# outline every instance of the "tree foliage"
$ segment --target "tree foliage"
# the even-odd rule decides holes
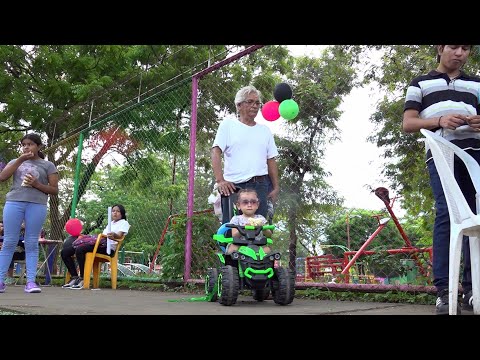
[[[370,63],[365,73],[365,82],[378,82],[380,92],[384,94],[383,98],[378,104],[375,112],[370,119],[375,125],[375,130],[369,138],[370,142],[375,143],[383,154],[386,163],[384,174],[391,182],[391,188],[402,195],[402,206],[410,216],[419,216],[415,222],[425,231],[431,233],[435,216],[434,203],[425,162],[425,152],[423,142],[419,141],[422,137],[420,133],[407,134],[402,131],[403,108],[406,90],[411,80],[415,77],[429,72],[437,67],[435,45],[385,45],[373,47],[362,47],[360,51],[366,54],[373,48],[383,54],[379,63]],[[479,75],[480,55],[475,46],[474,50],[463,70],[470,74]]]
[[[337,123],[341,114],[338,109],[342,101],[342,97],[347,95],[356,84],[355,64],[357,63],[356,49],[349,50],[341,46],[329,47],[320,58],[301,57],[295,60],[293,68],[285,75],[293,85],[293,92],[295,96],[295,100],[299,105],[300,111],[296,119],[287,125],[288,133],[293,135],[278,140],[280,170],[282,182],[282,190],[278,207],[279,217],[288,224],[290,241],[289,252],[289,262],[290,268],[294,269],[296,260],[296,247],[299,238],[306,239],[309,235],[309,229],[319,220],[315,215],[322,213],[329,213],[336,207],[341,205],[342,199],[338,197],[326,180],[328,174],[322,166],[324,155],[325,146],[338,138],[338,130]]]
[[[158,210],[162,208],[178,209],[186,207],[182,202],[187,190],[191,87],[191,75],[211,63],[225,58],[227,46],[127,45],[44,45],[22,46],[0,46],[0,58],[5,69],[0,75],[0,135],[4,141],[0,144],[0,161],[5,162],[17,155],[19,139],[28,131],[41,133],[47,145],[54,145],[71,134],[87,128],[92,120],[100,125],[88,134],[97,152],[95,160],[83,165],[78,210],[92,228],[103,229],[105,219],[101,219],[102,210],[116,202],[128,203],[131,209]],[[275,137],[280,155],[278,159],[281,182],[281,192],[275,215],[280,243],[288,245],[290,267],[294,267],[298,244],[300,254],[315,253],[323,242],[344,243],[344,222],[343,199],[328,183],[328,174],[323,165],[326,146],[342,137],[337,124],[341,115],[339,108],[345,96],[361,82],[377,81],[386,95],[371,118],[379,130],[369,139],[381,148],[388,163],[385,174],[392,180],[394,189],[401,192],[408,211],[430,215],[433,209],[422,161],[422,148],[417,135],[406,135],[401,132],[402,97],[410,78],[434,66],[434,52],[427,46],[381,46],[374,49],[385,52],[381,64],[371,64],[360,77],[359,66],[372,47],[338,45],[328,47],[320,57],[292,57],[285,46],[267,46],[201,79],[199,94],[195,173],[195,203],[202,207],[214,183],[211,169],[210,150],[222,114],[235,114],[234,98],[237,89],[251,83],[264,94],[264,100],[269,100],[276,84],[284,80],[291,85],[300,112],[296,119],[287,123],[285,135]],[[148,224],[139,212],[125,247],[145,250],[151,256],[159,239],[143,234],[141,229],[154,226],[159,230],[164,224]],[[122,169],[111,167],[102,175],[94,173],[100,157],[107,152],[117,152],[127,159],[128,166]],[[165,245],[165,261],[184,255],[177,237],[182,235],[180,220]],[[109,146],[102,124],[113,118],[121,132],[130,140]],[[54,163],[69,159],[72,168],[63,168],[64,173],[72,176],[75,149],[58,146]],[[371,232],[376,220],[367,215],[359,232],[352,240],[356,246]],[[209,225],[198,229],[198,241],[207,241],[215,229]],[[61,204],[51,221],[68,217],[71,204]],[[169,276],[176,277],[182,272],[174,270]],[[415,220],[417,228],[427,225]],[[152,93],[161,95],[150,100]],[[157,156],[148,153],[152,148]],[[423,242],[428,237],[419,235]],[[173,78],[176,86],[169,83]]]
[[[0,135],[4,141],[0,145],[0,159],[4,162],[18,155],[18,141],[28,131],[39,132],[45,145],[50,146],[100,120],[115,112],[119,113],[141,97],[173,78],[188,75],[198,67],[204,66],[207,59],[215,60],[216,56],[225,56],[225,46],[129,45],[34,45],[30,46],[8,45],[0,47],[0,57],[4,70],[0,74]],[[152,134],[152,126],[165,130],[165,118],[171,112],[167,111],[161,116],[144,116],[142,121],[142,115],[133,111],[127,116],[135,122],[120,122],[117,126],[123,128],[134,141],[148,129]],[[95,160],[87,165],[80,182],[79,195],[83,195],[102,156],[108,151],[122,151],[121,145],[112,146],[108,139],[104,138]],[[50,224],[59,223],[54,229],[53,238],[60,238],[62,225],[70,215],[71,204],[63,204],[53,195],[50,202]],[[175,117],[168,117],[169,122],[173,118],[173,130],[157,135],[157,145],[166,152],[174,154],[182,146],[173,149],[167,145],[183,140]],[[64,160],[71,159],[77,148],[56,145],[55,155],[48,158],[58,167]],[[145,105],[144,114],[153,115],[151,110]],[[145,122],[153,118],[159,122]],[[152,136],[141,139],[143,143]],[[62,167],[61,171],[69,171]]]

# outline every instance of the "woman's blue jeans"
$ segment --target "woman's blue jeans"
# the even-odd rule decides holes
[[[26,278],[27,282],[34,282],[36,278],[37,267],[39,254],[39,247],[38,242],[40,233],[47,215],[47,205],[28,202],[10,201],[6,201],[3,212],[4,230],[4,239],[2,248],[0,251],[0,282],[4,282],[6,274],[14,253],[15,248],[17,245],[20,234],[22,222],[25,221],[25,236],[24,238],[26,259]]]

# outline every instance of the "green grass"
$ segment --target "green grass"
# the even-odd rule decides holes
[[[4,309],[0,308],[0,316],[3,315],[26,315],[25,313],[13,311],[12,310]]]
[[[298,298],[312,299],[325,300],[346,301],[377,302],[400,303],[430,305],[434,305],[436,300],[436,296],[431,294],[423,293],[411,294],[413,293],[389,291],[384,293],[373,293],[349,291],[331,291],[312,288],[313,289],[301,290],[297,290],[295,297]]]

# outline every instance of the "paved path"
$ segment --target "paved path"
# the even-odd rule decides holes
[[[7,310],[26,314],[57,315],[173,315],[300,315],[434,315],[434,305],[420,305],[368,302],[313,300],[294,299],[293,303],[287,306],[281,306],[276,304],[271,300],[259,303],[255,301],[250,297],[240,296],[235,306],[223,306],[218,303],[202,302],[172,302],[168,301],[201,296],[184,293],[145,291],[103,288],[99,290],[81,290],[63,289],[57,286],[47,287],[42,287],[42,294],[28,294],[23,292],[23,286],[9,286],[5,293],[0,294],[0,312]]]

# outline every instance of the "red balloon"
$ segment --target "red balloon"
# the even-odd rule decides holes
[[[79,219],[73,218],[71,219],[70,219],[66,222],[65,227],[66,232],[72,236],[78,236],[81,234],[82,228],[83,227],[82,223]]]
[[[272,100],[273,101],[269,101],[262,106],[261,112],[266,121],[274,121],[280,118],[279,108],[280,104],[279,102]]]

